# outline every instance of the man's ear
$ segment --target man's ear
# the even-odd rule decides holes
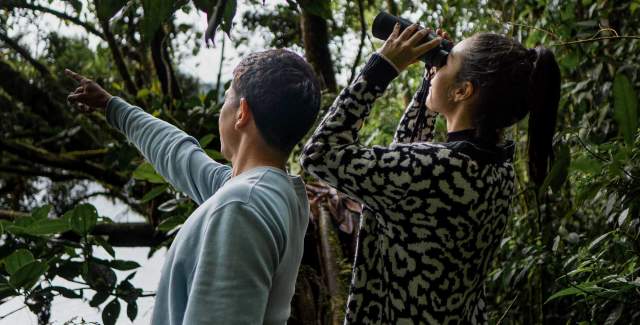
[[[469,100],[474,94],[476,90],[472,83],[469,81],[463,81],[455,88],[453,96],[453,100],[456,102],[460,102],[462,101]]]
[[[247,101],[245,98],[241,98],[239,106],[236,112],[234,128],[237,130],[241,129],[247,126],[249,122],[253,119],[251,110]]]

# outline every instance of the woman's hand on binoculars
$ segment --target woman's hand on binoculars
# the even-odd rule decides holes
[[[410,65],[418,61],[425,53],[439,45],[442,38],[446,33],[440,32],[439,37],[425,43],[420,43],[431,31],[430,27],[418,30],[419,27],[416,23],[410,26],[400,33],[400,25],[396,24],[393,31],[378,52],[394,63],[394,64],[401,72]]]

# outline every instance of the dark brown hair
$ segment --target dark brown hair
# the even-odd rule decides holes
[[[503,129],[514,124],[524,118],[529,112],[528,139],[529,173],[533,181],[539,186],[544,180],[553,156],[552,143],[560,94],[560,71],[554,55],[550,50],[540,46],[533,49],[527,49],[515,40],[494,33],[481,33],[473,36],[471,40],[472,44],[464,51],[460,70],[457,76],[457,82],[470,81],[477,93],[474,115],[474,123],[479,137],[494,144],[499,141]]]
[[[310,65],[301,57],[295,53],[284,49],[274,49],[265,51],[253,53],[245,57],[234,70],[233,86],[238,98],[244,97],[254,115],[256,125],[261,135],[268,145],[282,153],[288,155],[295,145],[303,138],[315,121],[319,111],[321,96],[319,83]]]

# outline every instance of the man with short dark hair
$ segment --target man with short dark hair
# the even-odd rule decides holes
[[[67,98],[84,110],[94,107],[105,108],[108,122],[122,132],[175,188],[188,194],[199,206],[182,226],[168,252],[162,273],[153,313],[152,324],[285,324],[290,314],[290,304],[303,251],[303,243],[309,217],[309,208],[304,184],[300,177],[290,176],[285,171],[286,161],[295,144],[300,141],[316,119],[320,104],[320,90],[312,69],[301,57],[287,50],[270,50],[249,55],[235,68],[232,84],[227,90],[219,118],[219,127],[222,153],[232,164],[233,168],[220,164],[207,156],[196,140],[175,127],[148,114],[105,91],[93,81],[67,70],[67,74],[79,82],[81,86]]]

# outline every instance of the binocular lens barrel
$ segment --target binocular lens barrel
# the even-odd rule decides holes
[[[382,40],[386,40],[392,32],[396,23],[399,23],[401,31],[413,24],[411,21],[403,18],[394,16],[384,12],[380,12],[374,20],[372,27],[372,33],[374,37]],[[439,46],[426,53],[421,59],[428,67],[440,67],[446,64],[447,57],[453,45],[450,41],[443,39]],[[435,33],[431,31],[420,43],[425,43],[437,37]]]

